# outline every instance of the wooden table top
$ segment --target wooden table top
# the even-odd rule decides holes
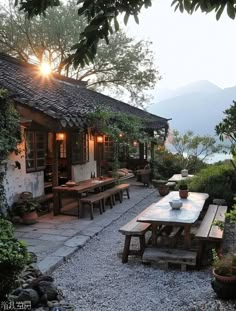
[[[114,180],[116,179],[107,177],[108,178],[102,179],[104,180],[99,180],[99,178],[85,180],[83,181],[77,182],[75,186],[68,186],[64,185],[53,187],[53,191],[56,192],[75,192],[80,193],[97,188],[103,186],[110,184],[116,181]]]
[[[179,199],[178,191],[171,191],[168,195],[164,197],[159,201],[155,203],[146,208],[140,215],[137,220],[139,222],[143,222],[163,224],[168,224],[172,225],[179,224],[177,225],[186,224],[193,224],[198,218],[200,213],[204,206],[205,202],[209,195],[205,193],[201,193],[189,192],[189,195],[187,199],[181,199],[183,206],[178,210],[173,210],[170,205],[169,202],[175,199]]]
[[[168,178],[168,182],[177,182],[181,180],[185,180],[186,179],[191,178],[195,175],[189,175],[185,177],[184,177],[180,174],[174,174],[169,180]]]

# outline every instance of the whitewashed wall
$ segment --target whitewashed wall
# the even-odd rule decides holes
[[[97,177],[96,165],[96,161],[94,161],[94,140],[89,140],[89,162],[85,164],[81,165],[73,165],[72,168],[72,180],[75,181],[79,181],[88,179],[91,177],[91,173],[95,173]]]
[[[6,194],[7,200],[9,205],[13,205],[11,204],[18,199],[20,193],[26,191],[32,192],[34,197],[42,195],[44,192],[44,172],[42,171],[38,172],[26,173],[26,168],[25,157],[24,146],[25,144],[23,140],[22,143],[17,147],[21,151],[19,155],[15,155],[13,152],[9,157],[6,166],[7,167],[6,174],[5,183],[4,183]],[[18,169],[15,165],[15,161],[19,162],[22,168]]]

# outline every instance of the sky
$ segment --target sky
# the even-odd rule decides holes
[[[199,12],[189,15],[186,13],[174,12],[174,8],[171,5],[172,0],[153,0],[153,4],[151,8],[143,9],[139,17],[140,19],[139,25],[134,23],[132,17],[128,24],[127,29],[128,33],[138,39],[147,39],[153,42],[153,51],[155,52],[156,62],[161,73],[162,79],[158,84],[158,88],[169,88],[174,89],[192,82],[200,80],[208,80],[223,88],[236,85],[235,73],[236,69],[236,20],[231,20],[224,12],[220,20],[216,21],[215,14],[211,13],[207,14]]]

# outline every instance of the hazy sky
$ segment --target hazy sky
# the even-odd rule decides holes
[[[236,85],[236,21],[231,20],[224,12],[219,21],[216,22],[215,13],[206,14],[198,12],[191,16],[186,13],[174,12],[174,8],[171,5],[172,0],[153,0],[153,6],[141,12],[139,26],[130,20],[127,28],[129,34],[139,39],[150,39],[153,43],[153,49],[156,54],[156,61],[163,78],[158,86],[162,88],[174,88],[199,80],[208,80],[216,84],[221,87],[227,87]]]

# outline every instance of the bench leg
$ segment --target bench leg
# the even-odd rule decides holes
[[[102,208],[103,210],[102,204],[102,200],[99,200],[98,204],[99,202],[99,211],[101,215],[103,213]]]
[[[140,249],[141,257],[143,255],[145,248],[146,245],[145,240],[145,235],[141,235],[143,236],[139,236],[140,245]]]
[[[123,191],[119,191],[118,195],[120,203],[122,203],[123,199]]]
[[[125,241],[123,253],[122,258],[122,263],[126,263],[128,262],[128,258],[130,245],[131,237],[130,235],[126,235],[125,237]]]
[[[205,241],[201,240],[203,241],[199,241],[198,245],[199,245],[198,255],[197,258],[198,256],[197,261],[197,266],[199,270],[202,264],[203,255],[205,247]]]
[[[128,199],[130,199],[129,190],[129,188],[127,188],[126,191]]]
[[[93,212],[93,203],[90,203],[90,217],[92,221],[94,219]]]
[[[101,200],[102,204],[102,209],[104,213],[105,211],[105,201],[106,199],[105,198]]]

